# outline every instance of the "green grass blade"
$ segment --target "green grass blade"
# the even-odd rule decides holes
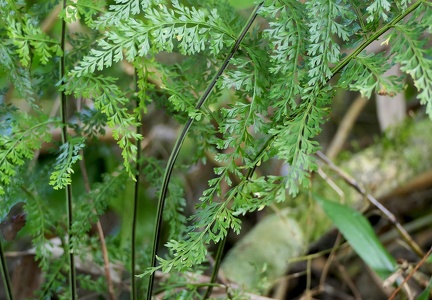
[[[321,206],[326,214],[343,235],[355,251],[363,260],[380,278],[385,279],[394,271],[397,264],[396,261],[384,247],[379,240],[367,219],[357,211],[349,207],[327,200],[315,195],[315,199]]]

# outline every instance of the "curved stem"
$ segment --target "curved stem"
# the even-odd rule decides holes
[[[131,300],[137,300],[137,291],[135,273],[136,275],[136,250],[135,252],[136,244],[136,234],[137,214],[138,208],[139,186],[140,173],[139,169],[141,157],[141,141],[137,139],[136,143],[137,151],[135,173],[136,171],[135,180],[134,192],[133,209],[132,230],[131,245]],[[141,123],[139,121],[135,132],[139,135],[141,134]],[[135,70],[135,89],[138,90],[138,76]],[[136,101],[136,107],[139,108],[139,98]],[[139,120],[139,113],[137,119]]]
[[[161,192],[159,197],[153,243],[153,247],[151,257],[151,267],[155,267],[156,263],[156,255],[158,247],[164,206],[168,188],[168,186],[174,165],[179,153],[186,136],[194,120],[189,118],[177,140],[172,151],[168,161],[163,180]],[[215,86],[219,77],[220,77],[229,64],[230,60],[238,49],[241,43],[256,17],[258,9],[262,6],[263,2],[261,2],[254,10],[251,15],[232,48],[230,52],[225,59],[222,65],[203,94],[195,108],[199,110],[208,98],[211,92]],[[147,295],[147,299],[150,300],[152,293],[154,278],[154,271],[150,276],[148,286]]]
[[[13,296],[9,274],[3,248],[1,240],[0,241],[0,254],[1,268],[1,272],[3,276],[3,279],[6,296],[6,299],[11,300],[13,300]]]
[[[219,244],[218,247],[215,259],[215,263],[213,269],[210,281],[207,287],[207,289],[203,297],[203,300],[208,299],[208,298],[211,294],[217,278],[219,272],[220,266],[222,259],[223,250],[224,250],[228,235],[230,231],[228,228],[227,231],[226,235]]]
[[[77,298],[74,254],[72,243],[73,236],[72,235],[73,214],[72,207],[72,189],[71,184],[67,184],[65,191],[66,195],[67,215],[68,230],[69,238],[67,244],[67,252],[69,255],[69,287],[71,295],[71,299],[74,300]],[[64,144],[68,142],[67,129],[67,123],[66,119],[67,115],[67,111],[66,102],[67,98],[64,89],[61,93],[61,110],[62,132],[62,143]],[[65,70],[65,51],[66,23],[63,18],[61,25],[61,47],[63,54],[60,59],[60,79],[64,84]],[[63,11],[67,10],[66,9],[66,0],[63,0],[62,7]]]

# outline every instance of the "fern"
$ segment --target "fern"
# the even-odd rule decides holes
[[[157,4],[163,1],[145,0],[134,0],[130,1],[126,0],[116,0],[116,5],[109,5],[109,11],[104,14],[95,22],[97,26],[102,27],[100,28],[105,28],[112,25],[120,23],[121,20],[127,19],[135,15],[140,14],[141,10],[145,10],[153,4]]]
[[[71,176],[74,172],[72,166],[78,161],[82,159],[81,155],[79,154],[80,150],[84,148],[83,138],[75,138],[60,146],[60,153],[56,160],[56,163],[54,167],[54,170],[51,175],[49,184],[53,186],[54,189],[61,189],[72,183]]]
[[[353,17],[349,10],[349,7],[330,1],[325,0],[323,1],[318,0],[314,1],[308,1],[307,6],[309,16],[314,16],[308,24],[309,30],[307,53],[309,57],[308,64],[309,68],[308,75],[308,86],[316,86],[325,83],[332,75],[330,64],[334,64],[338,62],[340,57],[340,48],[335,39],[334,35],[345,41],[349,41],[349,32],[344,25],[336,21],[337,16],[348,20]]]
[[[372,22],[373,20],[382,19],[383,21],[387,21],[389,17],[388,14],[390,10],[391,6],[390,2],[386,0],[376,0],[367,7],[366,10],[370,15],[366,18],[367,22]]]
[[[0,143],[1,147],[0,158],[0,181],[4,184],[8,184],[11,182],[11,178],[16,175],[16,166],[21,166],[25,163],[25,159],[33,158],[34,154],[34,150],[39,149],[43,142],[49,142],[52,138],[49,133],[49,125],[58,123],[58,121],[49,120],[45,115],[40,115],[35,118],[33,118],[25,114],[15,114],[14,116],[12,134],[4,134],[0,135]],[[0,195],[4,193],[4,188],[0,185]]]
[[[82,97],[91,98],[95,100],[94,104],[95,108],[107,116],[107,123],[110,127],[114,128],[113,135],[122,149],[122,153],[125,163],[126,170],[132,177],[132,162],[135,162],[137,148],[133,141],[141,139],[140,135],[130,129],[137,126],[134,114],[129,113],[126,106],[128,99],[124,97],[123,93],[117,86],[112,84],[116,81],[114,77],[92,76],[84,76],[76,80],[70,80],[64,87],[66,94],[73,94],[77,97]]]
[[[16,51],[20,58],[21,63],[25,66],[29,65],[31,61],[30,54],[30,47],[33,47],[35,53],[39,58],[42,64],[47,64],[54,55],[60,56],[62,55],[62,51],[57,41],[50,38],[45,34],[41,30],[39,27],[35,27],[30,19],[25,18],[24,23],[18,22],[10,15],[2,19],[9,24],[8,29],[8,36],[16,48]]]
[[[105,1],[87,0],[76,1],[76,2],[72,1],[68,3],[68,5],[65,9],[60,16],[65,19],[66,22],[69,23],[75,22],[83,17],[84,17],[84,20],[88,26],[93,26],[93,20],[94,16],[100,14],[104,9],[105,5]]]
[[[81,221],[74,224],[74,226],[79,226],[79,228],[75,228],[77,233],[84,232],[90,229],[90,224],[96,222],[99,216],[105,211],[110,199],[116,197],[123,188],[126,180],[126,173],[121,171],[111,174],[103,174],[103,182],[96,184],[88,194],[84,195],[80,201],[79,200],[80,205],[77,211],[85,213],[86,216],[78,219],[86,220],[83,222]]]
[[[165,244],[173,253],[173,258],[168,260],[158,257],[160,264],[159,266],[148,270],[145,274],[161,268],[164,272],[168,272],[172,269],[183,271],[195,265],[203,262],[207,254],[206,244],[208,244],[212,241],[218,242],[225,237],[229,228],[233,229],[235,233],[239,233],[240,227],[240,220],[234,216],[231,210],[227,206],[227,202],[223,203],[215,203],[208,205],[200,211],[200,219],[194,219],[195,225],[188,228],[189,234],[185,240],[171,240]],[[198,228],[204,229],[200,231],[192,231]]]
[[[159,4],[157,8],[148,9],[146,17],[149,21],[149,25],[137,19],[133,19],[129,18],[116,25],[116,30],[108,31],[104,39],[99,41],[98,43],[101,50],[93,50],[83,60],[70,74],[74,76],[82,76],[111,66],[113,61],[118,62],[124,58],[123,54],[123,50],[127,51],[125,57],[128,61],[133,61],[136,56],[146,56],[151,50],[150,44],[152,44],[152,51],[156,50],[161,51],[172,51],[174,47],[174,40],[178,41],[178,47],[181,53],[190,55],[205,50],[208,46],[214,55],[218,54],[223,47],[228,44],[225,36],[231,37],[231,42],[234,36],[228,25],[222,22],[216,10],[212,10],[207,17],[205,12],[194,8],[190,9],[181,4],[177,1],[173,1],[172,5],[174,9],[168,9],[166,5]],[[212,37],[210,40],[210,30],[217,31],[212,33]]]
[[[0,65],[7,75],[8,74],[9,80],[17,89],[20,95],[25,99],[32,105],[36,107],[35,101],[37,97],[34,89],[35,83],[28,70],[22,67],[18,64],[14,54],[5,44],[0,44]],[[6,38],[4,35],[2,38]]]
[[[281,5],[279,1],[275,1],[262,10],[263,16],[272,20],[269,24],[270,28],[265,30],[266,37],[269,39],[272,45],[272,51],[270,72],[277,76],[276,82],[271,87],[270,96],[274,103],[275,108],[277,108],[276,117],[278,119],[288,114],[290,110],[296,107],[296,99],[302,92],[302,87],[301,82],[306,75],[306,69],[301,67],[301,61],[306,55],[306,44],[304,40],[307,35],[307,30],[303,20],[306,18],[306,12],[304,7],[295,1],[287,1],[286,5]]]
[[[342,73],[339,82],[340,87],[342,88],[361,92],[363,97],[370,98],[373,92],[380,94],[385,94],[394,95],[402,90],[401,80],[395,76],[383,77],[383,74],[391,67],[388,63],[388,59],[381,54],[378,55],[362,53],[349,63]]]
[[[102,264],[102,255],[95,238],[88,234],[91,225],[103,215],[124,188],[128,188],[126,174],[144,188],[145,199],[160,198],[166,204],[160,214],[167,226],[157,232],[167,238],[166,249],[157,253],[159,265],[150,266],[149,247],[143,243],[135,250],[123,246],[126,238],[121,233],[106,240],[110,257],[132,273],[133,251],[138,250],[136,269],[148,275],[159,269],[172,274],[164,285],[168,297],[180,296],[191,299],[200,295],[199,287],[186,271],[201,273],[209,254],[209,245],[223,243],[230,231],[239,234],[241,227],[240,216],[283,202],[309,188],[311,173],[318,169],[314,155],[321,147],[317,138],[329,113],[335,90],[341,89],[359,92],[369,99],[374,93],[391,95],[403,91],[402,78],[382,75],[396,63],[412,78],[420,100],[430,116],[432,94],[431,53],[426,40],[432,31],[431,6],[428,1],[393,1],[267,0],[259,3],[248,22],[225,1],[117,0],[108,5],[105,1],[86,0],[70,2],[60,14],[63,22],[75,23],[83,32],[59,37],[57,31],[43,32],[40,24],[57,2],[49,1],[31,6],[22,1],[0,1],[2,10],[0,30],[1,101],[0,110],[0,193],[5,201],[0,212],[3,216],[15,197],[26,198],[31,233],[41,267],[47,276],[38,297],[74,298],[73,288],[67,288],[67,256],[54,257],[46,246],[49,242],[47,236],[54,233],[62,238],[62,245],[66,250],[71,241],[75,253],[83,258],[89,253],[97,264]],[[50,206],[59,195],[57,189],[68,188],[79,175],[77,162],[81,160],[80,152],[91,140],[102,151],[87,156],[102,154],[103,163],[91,169],[87,182],[93,187],[89,193],[83,192],[79,181],[74,187],[74,222],[65,222],[64,213]],[[188,216],[183,175],[193,164],[210,162],[215,176],[196,200],[194,213]],[[176,143],[164,173],[165,143],[151,135],[143,138],[136,127],[147,133],[162,114],[185,126]],[[118,172],[117,151],[98,143],[99,135],[107,133],[106,126],[112,128],[112,136],[120,148],[124,171]],[[69,103],[62,96],[62,122],[46,111],[57,91],[71,96]],[[57,149],[52,144],[52,130],[65,128],[74,129],[66,142]],[[367,52],[366,46],[387,33],[385,42],[391,47],[388,54]],[[80,275],[80,286],[102,294],[107,287],[99,280]],[[269,172],[269,160],[281,160],[288,170],[284,176]],[[64,114],[66,105],[84,105],[74,114]],[[61,37],[71,46],[65,54],[59,49]],[[265,26],[250,26],[258,12]],[[16,102],[15,96],[25,98],[27,112]],[[170,57],[175,52],[175,63],[163,63],[161,58]],[[142,153],[139,157],[137,146],[144,138]],[[42,158],[27,164],[41,150]],[[57,63],[60,59],[62,66],[59,74]],[[180,165],[174,165],[177,157],[181,158]],[[148,293],[150,299],[152,284],[152,276]],[[263,164],[260,174],[253,174]],[[147,233],[148,227],[137,229]],[[117,207],[128,205],[122,201]]]
[[[428,18],[424,18],[422,23],[418,23],[417,21],[410,21],[405,24],[397,24],[395,27],[395,32],[390,36],[391,48],[393,53],[395,53],[395,60],[401,64],[401,70],[410,75],[413,80],[415,85],[419,92],[417,96],[422,104],[426,105],[426,112],[432,117],[432,105],[431,101],[432,93],[432,75],[431,71],[432,65],[432,52],[430,48],[425,47],[427,41],[421,38],[421,36],[426,28],[430,23],[430,17]]]
[[[299,186],[308,186],[308,178],[311,171],[316,170],[316,163],[314,159],[311,155],[320,149],[317,141],[312,140],[321,130],[321,125],[325,121],[326,110],[323,106],[328,104],[330,95],[322,90],[317,97],[321,103],[316,105],[312,102],[315,98],[305,101],[293,114],[291,118],[285,121],[283,125],[271,130],[270,133],[276,136],[273,146],[277,152],[279,157],[285,159],[288,164],[288,174],[285,180],[285,187],[291,195],[296,195],[299,190]]]

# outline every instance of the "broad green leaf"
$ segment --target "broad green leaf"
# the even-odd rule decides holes
[[[331,219],[334,224],[340,231],[355,251],[371,269],[383,279],[387,278],[395,269],[397,264],[394,258],[386,250],[379,240],[367,219],[357,211],[349,207],[333,202],[324,199],[315,194],[315,198],[322,207],[327,216]]]

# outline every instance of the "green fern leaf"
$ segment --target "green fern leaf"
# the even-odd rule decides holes
[[[55,190],[64,188],[72,182],[71,176],[74,172],[73,169],[73,165],[78,161],[82,159],[80,152],[85,146],[84,142],[84,138],[80,137],[75,137],[70,139],[69,138],[69,142],[65,143],[60,146],[60,153],[56,160],[56,164],[54,166],[54,170],[51,175],[49,184],[52,185]]]
[[[116,24],[116,28],[107,32],[104,40],[99,40],[98,44],[101,50],[92,49],[89,55],[84,58],[71,74],[78,77],[111,66],[113,61],[117,62],[123,59],[123,50],[125,50],[127,60],[133,61],[137,55],[144,56],[149,54],[151,47],[159,51],[165,51],[172,52],[176,43],[181,54],[190,55],[197,53],[209,48],[213,55],[217,55],[223,47],[231,44],[235,39],[235,35],[230,27],[224,23],[215,9],[208,12],[194,7],[190,8],[181,4],[176,0],[172,0],[172,8],[161,4],[156,8],[148,8],[146,12],[146,22],[130,18]]]
[[[348,64],[341,74],[338,85],[342,88],[354,91],[360,91],[362,96],[367,98],[371,97],[372,92],[383,93],[391,95],[394,95],[398,93],[402,90],[402,86],[401,79],[394,76],[384,77],[383,74],[390,69],[390,65],[388,63],[388,59],[382,53],[375,55],[372,53],[367,55],[365,52],[360,54]]]
[[[49,120],[47,116],[41,114],[35,117],[30,117],[29,115],[22,113],[13,115],[14,118],[12,130],[12,134],[4,134],[0,135],[0,183],[9,184],[12,177],[16,175],[16,166],[22,166],[25,162],[26,159],[30,159],[34,157],[34,150],[40,149],[43,142],[49,142],[53,138],[49,132],[49,125],[58,123],[58,121]],[[0,184],[0,195],[4,194],[4,188]]]
[[[370,14],[366,19],[368,23],[372,22],[376,20],[382,19],[383,21],[387,21],[389,17],[388,15],[390,11],[391,7],[391,3],[389,1],[385,0],[374,0],[366,9],[366,11]]]
[[[350,33],[347,28],[340,23],[336,21],[337,16],[343,19],[348,19],[353,15],[344,4],[332,1],[327,1],[315,0],[313,1],[308,1],[306,5],[307,9],[307,14],[314,17],[310,19],[309,28],[309,44],[307,48],[309,58],[308,63],[309,68],[308,75],[308,86],[315,86],[324,83],[333,75],[330,68],[330,64],[334,64],[339,61],[340,53],[340,48],[333,35],[336,35],[344,41],[348,41]]]
[[[261,14],[272,21],[268,24],[270,28],[265,30],[265,35],[272,45],[271,63],[270,72],[276,76],[276,82],[271,86],[270,97],[274,102],[274,106],[277,108],[275,116],[278,120],[289,113],[289,109],[294,109],[297,105],[295,101],[297,96],[302,93],[302,88],[300,83],[305,76],[306,69],[300,67],[301,61],[306,54],[306,44],[304,41],[307,35],[307,29],[303,21],[306,17],[304,5],[296,1],[287,1],[283,7],[278,1],[274,1],[271,5],[264,7]]]
[[[400,63],[401,66],[401,70],[408,74],[412,77],[414,84],[419,92],[417,96],[422,104],[426,105],[426,111],[432,119],[432,49],[425,46],[427,41],[421,37],[425,28],[428,24],[423,25],[416,22],[415,20],[406,24],[399,24],[395,26],[395,32],[391,35],[390,40],[392,52],[395,53],[395,61]]]
[[[118,141],[118,145],[122,148],[122,156],[124,159],[124,164],[126,169],[133,179],[134,173],[132,163],[136,161],[137,148],[134,141],[140,140],[143,136],[130,129],[138,127],[135,114],[129,113],[126,106],[129,101],[117,85],[115,85],[116,80],[111,77],[85,75],[74,80],[68,80],[66,84],[63,88],[67,94],[73,94],[77,97],[83,97],[93,99],[95,108],[107,116],[107,123],[113,130],[113,137]]]

